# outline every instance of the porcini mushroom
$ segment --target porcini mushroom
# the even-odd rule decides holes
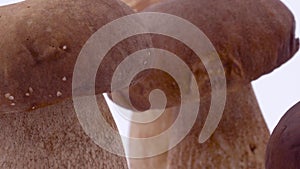
[[[210,85],[204,67],[199,60],[195,59],[195,54],[182,43],[168,37],[153,35],[153,43],[154,47],[165,49],[174,53],[186,62],[192,70],[201,90],[201,104],[198,119],[190,134],[176,147],[164,154],[156,157],[141,159],[130,159],[130,167],[134,169],[149,168],[157,166],[174,169],[185,168],[258,168],[264,168],[264,154],[269,133],[261,113],[252,88],[250,82],[263,75],[271,72],[291,58],[299,50],[299,40],[295,38],[295,21],[293,15],[283,3],[277,0],[263,1],[221,1],[187,0],[183,1],[177,0],[165,0],[146,8],[144,12],[163,12],[181,17],[191,22],[205,33],[217,50],[225,70],[227,81],[227,101],[223,117],[214,135],[204,144],[198,144],[197,138],[204,123],[210,103]],[[147,125],[131,124],[131,135],[137,137],[153,136],[172,125],[173,120],[176,116],[176,110],[165,110],[173,112],[171,116],[164,116],[154,123]],[[154,87],[158,84],[170,84],[165,86],[166,94],[177,90],[172,84],[172,78],[162,78],[157,82],[146,83],[152,80],[150,75],[147,80],[137,83],[140,89],[146,88],[147,90]],[[178,105],[176,98],[180,97],[180,93],[176,96],[171,96],[170,107]],[[139,105],[143,106],[141,97],[135,97],[140,101]],[[159,78],[156,76],[152,76],[154,81]],[[145,154],[149,151],[145,146]],[[131,144],[132,149],[136,148]],[[173,25],[163,25],[167,27]]]
[[[99,147],[85,134],[78,121],[72,102],[72,78],[74,66],[80,51],[87,40],[100,28],[106,24],[125,15],[134,13],[131,9],[123,3],[115,0],[69,1],[54,0],[50,1],[38,0],[28,0],[20,3],[0,8],[0,46],[1,50],[0,61],[0,129],[0,164],[1,168],[104,168],[108,169],[115,168],[127,168],[126,159],[106,151]],[[101,66],[96,80],[99,84],[96,88],[97,94],[110,91],[109,86],[113,70],[119,62],[131,52],[148,46],[148,42],[133,37],[119,43],[108,53]],[[117,129],[102,96],[97,95],[99,107],[110,124]],[[91,62],[87,61],[86,66]]]

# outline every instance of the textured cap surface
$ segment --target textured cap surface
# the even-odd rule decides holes
[[[65,98],[71,97],[73,69],[78,55],[83,46],[93,33],[97,31],[99,28],[113,20],[133,12],[130,8],[123,3],[118,1],[104,0],[97,0],[87,1],[83,0],[73,1],[66,1],[54,0],[50,1],[38,0],[29,0],[24,2],[0,8],[0,46],[1,50],[0,61],[0,112],[7,112],[21,110],[29,110],[55,103]],[[109,92],[112,73],[117,65],[130,53],[147,46],[136,38],[121,41],[107,55],[100,66],[97,76],[96,83],[98,84],[96,89],[97,93]],[[89,67],[89,60],[85,65]],[[82,82],[85,85],[90,83],[88,82]]]
[[[213,1],[199,0],[164,0],[149,7],[144,10],[146,12],[161,12],[175,15],[183,18],[189,21],[198,27],[210,40],[216,49],[223,64],[226,76],[228,89],[235,90],[238,86],[247,84],[265,74],[269,73],[287,61],[298,51],[299,45],[299,39],[295,39],[295,21],[293,15],[285,5],[278,0],[266,0],[248,1],[232,0],[228,1],[218,0]],[[154,47],[167,50],[175,54],[187,63],[196,78],[201,94],[209,94],[211,90],[210,81],[204,66],[194,52],[182,43],[171,38],[159,35],[154,35],[152,39]],[[172,78],[165,78],[152,74],[143,81],[139,81],[133,88],[145,89],[146,90],[152,89],[156,86],[163,86],[165,92],[172,91],[173,94],[169,99],[169,105],[178,105],[179,92],[173,93],[177,90],[177,86],[172,84]],[[135,102],[143,100],[142,96],[132,97]],[[149,83],[150,79],[155,79],[156,83]],[[172,25],[162,25],[166,27],[172,27]]]
[[[225,1],[219,0],[214,1],[196,0],[187,0],[183,1],[177,0],[166,0],[148,7],[145,11],[158,12],[163,12],[179,16],[187,20],[196,25],[199,29],[203,31],[214,45],[218,52],[225,67],[228,79],[239,77],[248,81],[254,80],[264,74],[268,73],[287,61],[296,53],[299,47],[299,39],[295,39],[295,21],[293,15],[285,5],[278,0],[267,0],[247,1],[247,2],[236,0]]]

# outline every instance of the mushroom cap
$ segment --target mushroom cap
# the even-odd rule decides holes
[[[2,82],[0,86],[0,112],[9,112],[23,110],[29,110],[59,102],[60,100],[71,97],[72,93],[72,78],[74,66],[77,58],[82,48],[88,39],[100,28],[106,24],[125,15],[132,14],[133,10],[125,4],[116,0],[97,0],[87,1],[83,0],[71,1],[67,1],[53,0],[49,1],[39,0],[27,0],[27,1],[12,5],[0,8],[0,46],[1,50],[0,59],[0,81]],[[111,77],[117,65],[130,53],[148,46],[148,42],[140,38],[134,38],[124,40],[113,47],[105,57],[98,70],[96,82],[96,90],[97,94],[110,91],[110,85]],[[91,85],[84,81],[82,85]],[[85,64],[89,67],[89,61]]]
[[[294,16],[286,6],[278,0],[266,0],[248,1],[232,0],[228,1],[218,0],[211,1],[203,0],[164,0],[148,7],[142,12],[161,12],[178,16],[189,21],[200,29],[208,38],[214,46],[222,62],[226,76],[228,90],[235,90],[241,86],[247,84],[265,74],[269,73],[290,59],[299,50],[299,39],[295,39],[295,23]],[[191,49],[183,44],[183,43],[168,37],[153,35],[152,42],[154,47],[167,50],[175,54],[187,63],[191,69],[197,81],[201,95],[209,94],[211,90],[210,81],[205,68],[200,60]],[[172,85],[172,78],[163,78],[159,76],[152,75],[140,82],[134,87],[139,88],[152,89],[156,86],[164,86],[166,93],[177,90],[177,86]],[[169,105],[179,104],[176,98],[180,98],[180,92],[171,97]],[[148,83],[155,76],[156,83]],[[132,98],[140,101],[143,98],[138,96]],[[173,25],[164,25],[166,27]]]
[[[283,3],[278,0],[270,0],[266,1],[262,0],[244,2],[237,0],[226,1],[218,0],[213,1],[197,0],[165,0],[148,7],[143,11],[162,12],[172,14],[183,18],[189,21],[198,27],[208,37],[215,47],[219,54],[226,70],[228,80],[236,78],[234,74],[239,74],[237,75],[249,82],[258,78],[263,75],[272,71],[290,59],[299,49],[299,39],[295,39],[295,19],[291,12]],[[237,69],[237,72],[229,72],[233,69]]]
[[[282,118],[274,130],[272,134],[267,147],[266,156],[266,169],[298,169],[300,165],[300,127],[299,118],[300,120],[300,102],[299,102],[289,110]]]

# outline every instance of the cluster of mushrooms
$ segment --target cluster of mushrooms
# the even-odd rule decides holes
[[[299,50],[299,39],[295,39],[295,21],[293,15],[283,3],[278,0],[229,1],[219,0],[212,1],[200,0],[123,0],[124,2],[117,0],[64,0],[28,0],[12,5],[0,7],[0,82],[0,168],[65,168],[138,169],[248,169],[298,169],[300,165],[300,141],[299,122],[300,108],[299,104],[292,108],[279,123],[271,137],[264,120],[250,82],[271,72],[289,60]],[[211,101],[209,79],[205,68],[194,52],[182,43],[168,37],[152,34],[134,36],[124,40],[111,49],[99,67],[95,88],[99,108],[113,129],[118,130],[102,94],[112,92],[110,86],[113,74],[118,65],[129,55],[139,50],[151,47],[168,50],[184,60],[191,69],[196,79],[201,97],[200,110],[195,124],[189,134],[175,147],[169,151],[154,157],[139,159],[121,157],[104,150],[95,144],[83,130],[77,118],[72,99],[72,76],[77,57],[85,43],[98,29],[112,21],[135,12],[161,12],[178,16],[191,22],[204,32],[216,49],[224,67],[227,83],[226,103],[223,116],[218,127],[210,139],[201,145],[198,141],[199,132],[204,124]],[[142,124],[132,123],[130,127],[130,136],[141,138],[155,136],[170,127],[178,115],[178,88],[171,77],[157,70],[140,73],[130,87],[131,99],[134,105],[143,110],[149,107],[147,99],[150,91],[159,87],[167,94],[168,104],[163,115],[151,124]],[[90,85],[88,81],[81,84],[84,91],[84,85]],[[128,145],[129,149],[134,149],[136,145]],[[144,152],[150,151],[145,146]]]

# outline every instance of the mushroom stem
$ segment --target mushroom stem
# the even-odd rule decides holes
[[[266,145],[269,136],[269,132],[260,110],[254,93],[251,85],[249,84],[245,86],[241,86],[235,90],[228,91],[227,96],[227,102],[222,120],[213,136],[208,141],[203,144],[199,144],[198,141],[199,131],[201,130],[207,115],[208,110],[210,103],[209,97],[201,98],[200,109],[197,121],[191,131],[179,145],[162,155],[150,158],[138,159],[129,159],[130,167],[132,169],[149,169],[154,167],[160,169],[166,169],[170,168],[175,169],[187,168],[191,169],[206,168],[216,168],[220,169],[237,168],[252,168],[259,169],[264,168],[264,157]],[[174,116],[165,116],[152,125],[139,126],[137,125],[131,125],[131,135],[137,137],[144,137],[156,134],[167,128],[168,124],[172,123],[177,113],[173,113]],[[151,151],[146,146],[143,152]],[[165,111],[171,111],[169,108]],[[135,148],[133,144],[131,148]]]
[[[73,107],[73,103],[71,99],[67,99],[66,101],[50,106],[27,112],[23,112],[0,114],[0,126],[1,130],[0,135],[0,168],[74,168],[90,168],[113,169],[126,169],[127,165],[125,157],[121,157],[104,150],[93,142],[91,138],[89,138],[83,130],[78,120]],[[99,102],[99,107],[102,108],[104,117],[106,118],[108,123],[116,129],[113,119],[102,97],[98,97]]]

